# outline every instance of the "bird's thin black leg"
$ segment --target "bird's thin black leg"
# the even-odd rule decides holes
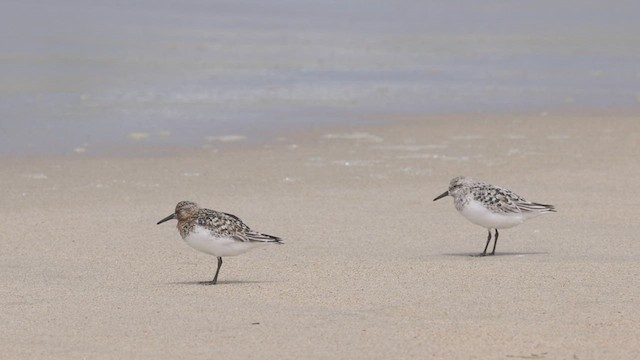
[[[222,265],[222,259],[221,257],[217,257],[218,261],[217,269],[215,274],[214,278],[211,283],[214,285],[217,283],[218,274],[220,269]]]
[[[495,253],[496,246],[499,234],[498,231],[498,229],[495,229],[494,243],[493,250],[491,254],[492,255],[496,254]]]
[[[486,244],[483,253],[479,255],[481,256],[485,256],[486,254],[487,249],[491,239],[491,232],[489,228],[488,230],[488,236]]]

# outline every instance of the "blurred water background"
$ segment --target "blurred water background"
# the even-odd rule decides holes
[[[272,138],[281,130],[329,124],[366,122],[375,114],[423,114],[469,112],[518,112],[602,108],[638,108],[640,101],[640,1],[573,1],[567,0],[503,1],[323,0],[219,1],[185,0],[94,1],[62,0],[58,1],[4,1],[0,15],[0,154],[94,153],[135,144],[143,146],[201,146],[222,136],[239,134],[249,139]]]

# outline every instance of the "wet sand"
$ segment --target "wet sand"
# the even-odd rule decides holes
[[[640,305],[639,194],[636,190],[640,173],[640,113],[631,111],[584,114],[467,115],[399,118],[376,125],[323,128],[285,134],[265,147],[242,140],[230,145],[182,152],[169,156],[93,156],[89,153],[60,157],[1,157],[1,237],[0,246],[1,358],[427,358],[476,358],[631,359],[640,357]],[[470,257],[483,249],[487,231],[461,218],[448,198],[435,203],[431,200],[446,189],[450,178],[462,174],[507,187],[530,200],[554,204],[559,211],[502,232],[495,257]],[[201,285],[214,276],[215,258],[194,251],[181,240],[172,222],[158,226],[154,223],[172,212],[177,201],[189,199],[207,207],[236,214],[254,229],[286,239],[284,246],[266,246],[224,261],[217,286]]]

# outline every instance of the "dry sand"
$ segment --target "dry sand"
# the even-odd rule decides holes
[[[168,156],[92,156],[89,152],[66,157],[2,158],[0,208],[1,358],[469,358],[634,359],[640,357],[640,244],[640,193],[640,114],[632,113],[417,117],[358,127],[323,129],[288,134],[264,147],[245,140],[217,151],[206,149]],[[555,204],[559,211],[502,232],[495,257],[477,258],[467,256],[482,250],[487,232],[458,215],[449,198],[434,203],[430,200],[445,190],[450,178],[463,174],[508,187],[530,200]],[[225,261],[217,287],[199,284],[213,277],[215,258],[197,252],[182,242],[173,223],[154,225],[184,199],[238,215],[254,229],[285,238],[285,246],[267,246]]]

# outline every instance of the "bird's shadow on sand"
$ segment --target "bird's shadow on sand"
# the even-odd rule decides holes
[[[492,255],[489,254],[482,256],[481,253],[472,253],[467,252],[463,253],[445,253],[441,255],[448,256],[467,257],[488,258],[500,256],[515,256],[536,255],[548,255],[550,252],[499,252]]]
[[[269,283],[273,281],[261,281],[239,280],[236,281],[232,280],[228,280],[226,281],[218,281],[215,285],[210,281],[188,281],[172,282],[168,284],[173,285],[189,285],[212,286],[220,286],[224,285],[243,284],[252,284]]]

